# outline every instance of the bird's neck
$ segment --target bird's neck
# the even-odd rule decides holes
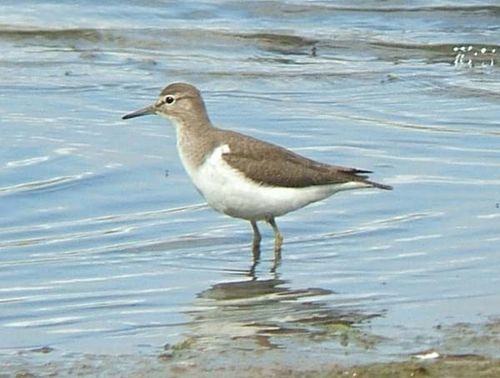
[[[175,122],[177,135],[177,146],[183,165],[190,175],[193,169],[197,169],[203,163],[210,153],[216,143],[215,134],[215,129],[211,124],[209,120],[197,122],[192,119],[187,123]]]

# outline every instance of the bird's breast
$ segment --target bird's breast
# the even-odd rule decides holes
[[[249,179],[243,173],[231,167],[223,158],[223,154],[231,152],[228,145],[221,145],[213,150],[199,165],[195,165],[188,155],[181,153],[181,159],[188,174],[196,187],[211,207],[220,212],[234,217],[252,220],[264,219],[271,215],[279,216],[302,207],[310,203],[327,197],[337,190],[332,186],[321,186],[302,188],[288,188],[264,186]]]

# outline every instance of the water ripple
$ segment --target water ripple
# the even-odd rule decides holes
[[[47,179],[18,184],[4,187],[0,187],[0,195],[7,195],[22,192],[40,193],[46,191],[52,191],[65,189],[71,186],[78,185],[84,180],[95,178],[97,176],[92,172],[83,172],[83,173],[72,175],[55,177]]]

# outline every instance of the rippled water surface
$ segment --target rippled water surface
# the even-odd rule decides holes
[[[51,351],[53,356],[93,354],[167,355],[213,364],[274,364],[301,367],[327,361],[348,362],[392,360],[423,350],[444,348],[442,328],[462,323],[483,324],[500,317],[500,45],[500,8],[496,1],[416,1],[323,2],[319,1],[182,1],[87,2],[2,2],[0,21],[0,361],[8,363],[29,351]],[[285,236],[282,265],[272,273],[272,232],[265,226],[261,262],[252,270],[250,224],[220,215],[207,207],[191,184],[177,156],[173,126],[157,116],[122,122],[121,115],[153,102],[162,87],[173,81],[191,82],[202,89],[213,123],[285,146],[317,160],[373,170],[373,179],[395,186],[393,191],[345,192],[277,220]],[[498,355],[498,349],[482,345],[456,347],[461,352]]]

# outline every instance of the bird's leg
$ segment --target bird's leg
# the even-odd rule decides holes
[[[275,264],[281,260],[281,250],[283,241],[283,237],[276,224],[274,217],[270,216],[272,217],[267,218],[267,221],[271,226],[274,232],[275,236],[275,251],[274,249],[275,255]]]
[[[255,220],[250,220],[251,224],[254,234],[252,246],[252,250],[254,261],[255,264],[259,259],[260,257],[260,249],[261,235],[256,222]]]

